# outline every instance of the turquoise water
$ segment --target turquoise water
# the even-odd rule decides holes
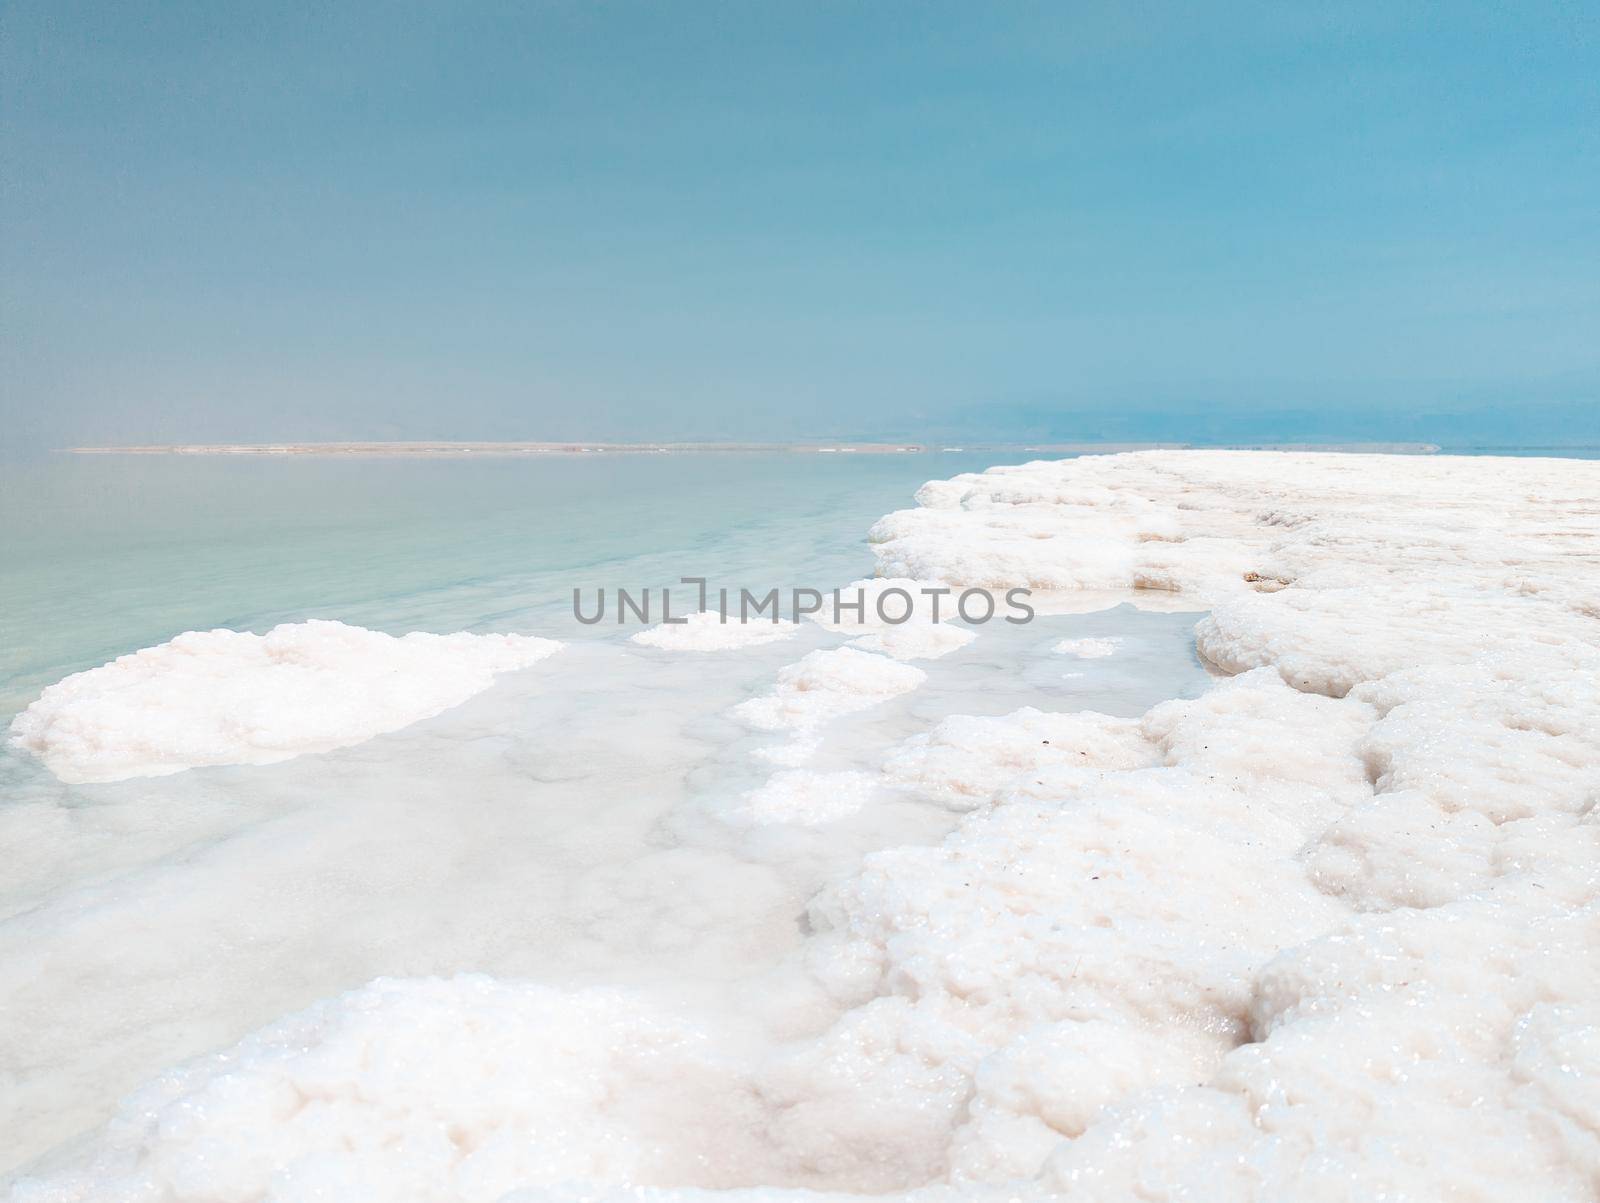
[[[1031,457],[1022,455],[715,454],[549,456],[497,459],[60,456],[8,469],[0,516],[0,611],[0,715],[10,716],[53,680],[194,628],[265,629],[277,622],[321,616],[398,634],[408,630],[516,631],[565,638],[597,635],[570,622],[572,588],[660,586],[687,574],[723,577],[738,585],[830,587],[872,572],[865,532],[877,515],[910,505],[915,488],[930,479]]]

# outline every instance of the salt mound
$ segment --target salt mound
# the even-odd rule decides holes
[[[11,741],[37,754],[57,777],[69,783],[94,783],[170,774],[205,765],[265,764],[352,745],[436,715],[488,688],[496,674],[529,666],[561,649],[559,642],[530,636],[414,633],[396,637],[331,620],[279,625],[264,635],[224,630],[188,633],[53,684],[11,723]]]
[[[468,975],[451,980],[381,980],[276,1022],[229,1051],[173,1069],[126,1100],[91,1163],[48,1184],[22,1182],[16,1200],[296,1199],[361,1198],[410,1203],[498,1199],[513,1188],[582,1179],[681,1179],[715,1151],[728,1164],[741,1128],[749,1126],[755,1100],[729,1074],[702,1030],[619,992],[600,989],[571,992]]]

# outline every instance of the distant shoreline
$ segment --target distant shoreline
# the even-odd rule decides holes
[[[68,454],[100,455],[427,457],[524,456],[586,454],[662,454],[707,452],[829,454],[917,454],[971,452],[1069,454],[1194,449],[1194,443],[974,443],[960,445],[897,443],[771,443],[687,442],[612,443],[602,442],[521,442],[373,441],[369,442],[306,442],[250,444],[168,444],[113,446],[77,446],[60,449]],[[1323,444],[1287,443],[1254,445],[1232,449],[1298,451],[1342,451],[1405,454],[1433,454],[1441,449],[1433,443],[1357,443]]]

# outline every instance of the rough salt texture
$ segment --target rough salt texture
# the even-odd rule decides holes
[[[71,783],[105,782],[170,774],[205,765],[266,764],[355,744],[438,714],[489,688],[496,674],[529,666],[559,651],[561,643],[531,636],[412,633],[397,637],[333,621],[316,620],[277,626],[264,635],[224,630],[188,633],[53,684],[10,725],[11,740],[39,756],[59,779]]]
[[[751,1090],[724,1067],[703,1030],[619,992],[598,989],[570,992],[470,975],[452,980],[380,981],[280,1021],[229,1051],[170,1071],[128,1099],[88,1166],[44,1182],[22,1182],[13,1192],[14,1203],[76,1199],[147,1203],[175,1198],[239,1201],[258,1199],[494,1200],[519,1186],[598,1176],[612,1180],[684,1178],[713,1155],[727,1165],[738,1158],[736,1133],[752,1118]],[[683,1123],[700,1103],[701,1135],[684,1140]]]
[[[914,789],[959,811],[990,803],[997,790],[1021,775],[1047,767],[1131,768],[1153,762],[1153,754],[1134,722],[1089,712],[1069,714],[1047,713],[1028,708],[1002,718],[955,716],[940,723],[929,734],[913,737],[890,753],[883,766],[884,775],[898,786]]]
[[[702,611],[687,616],[683,623],[663,623],[632,635],[629,640],[636,644],[674,651],[710,651],[733,650],[775,642],[793,637],[800,629],[797,623],[761,621],[740,622],[735,613],[726,622],[718,611]]]
[[[1600,1187],[1600,464],[1221,452],[1137,454],[1007,468],[925,487],[922,509],[887,517],[874,533],[887,571],[956,583],[1180,590],[1213,611],[1196,632],[1203,653],[1236,675],[1196,700],[1167,702],[1134,721],[1087,713],[949,719],[888,753],[883,783],[967,814],[941,845],[881,850],[810,903],[800,964],[832,1016],[783,1044],[744,1043],[733,1020],[691,1022],[643,999],[481,981],[384,983],[314,1008],[136,1095],[72,1170],[18,1188],[18,1202],[375,1198],[391,1200],[703,1199],[696,1186],[775,1200],[785,1187],[907,1193],[923,1199],[1054,1197],[1088,1201],[1594,1200]],[[777,713],[806,693],[868,696],[899,664],[847,648],[792,665]]]

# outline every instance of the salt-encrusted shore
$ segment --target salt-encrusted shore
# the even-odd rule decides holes
[[[71,1167],[14,1188],[19,1201],[614,1199],[675,1196],[690,1186],[772,1198],[780,1187],[984,1198],[1055,1194],[1086,1200],[1592,1200],[1600,1186],[1600,463],[1579,461],[1161,452],[1024,465],[933,483],[872,531],[881,574],[956,585],[1175,594],[1212,613],[1196,629],[1199,651],[1233,678],[1132,720],[1087,713],[950,719],[886,752],[878,781],[784,771],[740,806],[741,820],[821,822],[892,788],[964,815],[942,845],[879,851],[809,905],[806,942],[782,977],[791,1003],[763,1041],[724,1013],[688,1014],[649,996],[617,990],[566,991],[481,977],[379,982],[280,1021],[226,1052],[173,1070],[132,1098]],[[857,680],[881,694],[916,688],[915,669],[852,649],[805,656],[755,709],[810,722],[843,712]],[[820,673],[828,706],[797,707]]]

